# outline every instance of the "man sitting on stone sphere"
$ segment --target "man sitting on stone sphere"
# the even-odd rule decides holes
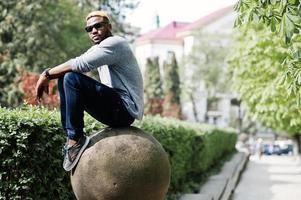
[[[108,15],[102,11],[93,11],[87,15],[85,30],[94,45],[81,55],[55,67],[46,69],[40,76],[36,86],[36,97],[39,102],[42,97],[43,93],[48,93],[49,80],[58,78],[58,87],[60,98],[60,105],[61,123],[67,137],[67,141],[63,148],[64,156],[63,168],[68,171],[75,167],[81,155],[89,143],[89,137],[85,136],[83,131],[84,125],[84,110],[101,123],[113,127],[122,127],[129,126],[133,123],[135,119],[142,119],[143,113],[143,87],[142,76],[135,57],[127,41],[123,38],[119,36],[113,36],[111,32],[112,28]],[[94,79],[83,74],[83,73],[96,69],[98,70],[100,81]]]

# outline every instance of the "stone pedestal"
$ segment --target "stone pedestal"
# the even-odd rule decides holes
[[[84,152],[78,164],[71,174],[71,181],[73,190],[78,200],[163,200],[168,189],[170,178],[170,166],[167,155],[159,142],[150,135],[137,128],[131,127],[130,128],[114,129],[107,128],[92,136],[89,146]]]

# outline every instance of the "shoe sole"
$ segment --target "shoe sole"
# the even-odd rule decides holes
[[[85,143],[79,152],[77,156],[71,165],[67,167],[64,167],[65,171],[70,171],[75,167],[79,160],[82,154],[88,145],[90,141],[90,138],[86,136],[85,136],[86,138]]]

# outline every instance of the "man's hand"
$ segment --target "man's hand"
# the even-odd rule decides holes
[[[42,73],[39,78],[39,81],[38,79],[35,89],[36,99],[39,103],[40,102],[42,97],[44,91],[47,95],[49,91],[48,89],[49,87],[49,81],[46,77],[44,73]]]
[[[51,68],[46,69],[40,76],[39,79],[36,84],[35,91],[36,99],[39,103],[41,99],[44,91],[47,95],[48,94],[49,82],[50,80],[58,78],[61,76],[63,76],[66,72],[71,71],[71,67],[68,62],[66,62],[64,63],[59,65],[55,67],[50,69]],[[48,71],[48,77],[47,79],[46,74]]]

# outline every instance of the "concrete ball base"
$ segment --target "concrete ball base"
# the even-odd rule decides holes
[[[113,129],[107,128],[92,136],[88,147],[82,155],[76,167],[71,174],[71,184],[77,200],[163,200],[168,189],[170,178],[170,166],[167,155],[159,142],[150,135],[137,128],[131,127],[129,128]]]

